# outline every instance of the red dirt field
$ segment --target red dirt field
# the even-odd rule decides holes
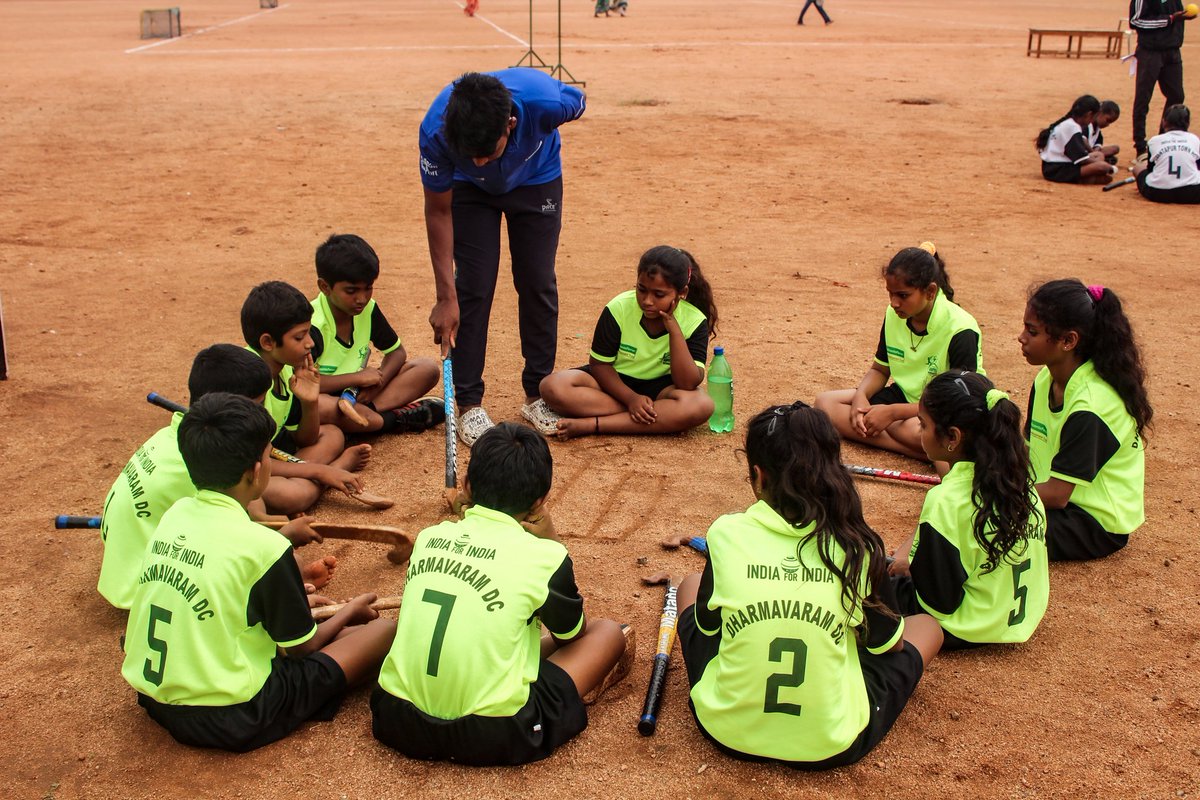
[[[1133,83],[1117,60],[1024,57],[1027,27],[1114,27],[1125,3],[1049,4],[1041,0],[827,0],[834,25],[794,25],[801,1],[632,0],[628,18],[593,19],[590,0],[564,3],[562,61],[588,87],[588,113],[564,129],[566,203],[558,266],[561,300],[559,368],[582,363],[602,304],[632,284],[637,255],[659,242],[691,249],[713,282],[737,387],[739,431],[658,439],[606,438],[551,445],[557,468],[551,503],[592,615],[631,621],[642,644],[633,676],[592,707],[590,729],[547,761],[521,768],[476,769],[412,762],[373,741],[365,690],[350,695],[340,716],[245,757],[185,749],[147,718],[119,674],[121,619],[94,591],[102,545],[94,532],[53,531],[55,513],[95,513],[130,453],[167,419],[142,399],[150,389],[184,400],[191,356],[211,342],[239,341],[238,308],[251,285],[276,277],[315,293],[312,251],[331,231],[361,233],[384,259],[376,296],[414,355],[434,355],[427,318],[433,299],[417,167],[417,125],[434,93],[462,71],[505,68],[520,59],[530,32],[526,0],[485,0],[472,20],[451,0],[286,0],[266,14],[247,0],[191,0],[181,5],[185,37],[138,50],[139,2],[7,0],[0,8],[0,275],[11,377],[0,385],[7,620],[0,637],[8,665],[0,702],[9,744],[0,779],[8,798],[241,797],[245,798],[510,797],[1195,797],[1200,790],[1200,582],[1196,579],[1197,419],[1186,408],[1200,386],[1200,364],[1187,341],[1196,319],[1194,210],[1148,204],[1134,190],[1050,185],[1042,180],[1031,138],[1085,92],[1117,100],[1126,112],[1105,137],[1129,152]],[[702,740],[686,708],[686,679],[677,656],[656,737],[636,734],[662,592],[638,585],[653,570],[698,571],[698,555],[658,549],[663,535],[702,532],[715,517],[753,502],[737,449],[748,417],[763,406],[857,383],[873,352],[886,299],[878,271],[899,247],[936,241],[962,304],[982,323],[987,370],[1000,386],[1023,400],[1034,375],[1015,343],[1029,284],[1067,275],[1110,286],[1123,298],[1147,358],[1157,422],[1147,452],[1147,522],[1124,552],[1101,562],[1054,566],[1051,609],[1029,644],[937,658],[890,736],[860,764],[821,775],[733,762]],[[415,532],[441,519],[442,432],[377,439],[367,485],[399,502],[382,514],[328,496],[315,507],[319,519],[389,523]],[[503,279],[492,320],[487,405],[494,418],[517,420],[520,397],[515,296]],[[341,560],[330,595],[401,591],[402,575],[375,545],[335,542],[307,549]],[[859,480],[869,520],[893,546],[910,534],[925,491],[913,485]],[[534,0],[534,49],[554,63],[555,5]],[[1200,32],[1192,22],[1184,50],[1188,94],[1200,98]],[[920,463],[848,445],[846,461],[926,472]]]

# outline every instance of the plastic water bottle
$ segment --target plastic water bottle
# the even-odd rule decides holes
[[[724,354],[724,348],[718,345],[714,350],[714,354],[707,375],[707,390],[714,403],[714,411],[708,422],[711,431],[721,433],[732,431],[734,426],[732,372],[731,368]]]

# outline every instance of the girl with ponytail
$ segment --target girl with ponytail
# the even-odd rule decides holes
[[[1110,182],[1117,168],[1108,163],[1101,151],[1093,151],[1088,142],[1085,132],[1094,121],[1100,110],[1101,102],[1089,94],[1076,99],[1069,112],[1041,131],[1035,139],[1035,145],[1041,158],[1043,176],[1047,181],[1065,183],[1106,184]]]
[[[662,244],[644,252],[637,267],[636,287],[617,296],[605,306],[594,330],[589,365],[555,373],[541,381],[541,399],[522,412],[540,433],[567,438],[598,434],[656,434],[680,432],[703,424],[713,413],[713,403],[703,386],[708,346],[717,326],[718,316],[711,287],[693,256],[685,250]]]
[[[678,588],[678,632],[691,690],[691,707],[701,731],[725,753],[748,761],[775,761],[804,770],[829,769],[858,761],[882,740],[900,714],[942,641],[941,629],[928,614],[898,618],[881,538],[864,520],[860,497],[841,462],[839,437],[825,413],[800,402],[766,408],[749,422],[745,443],[748,477],[756,502],[745,511],[720,517],[707,530],[708,559],[703,573],[687,576]]]
[[[1146,375],[1130,323],[1115,292],[1102,286],[1086,286],[1075,278],[1051,281],[1034,289],[1028,301],[1019,344],[1028,363],[1042,366],[1031,389],[1025,429],[1035,481],[1048,515],[1047,541],[1051,560],[1082,560],[1107,556],[1126,545],[1129,535],[1144,522],[1144,440],[1153,416],[1145,387]]]
[[[818,395],[814,405],[828,414],[841,437],[920,459],[924,458],[917,421],[917,403],[926,384],[934,375],[951,368],[983,373],[980,329],[971,314],[956,304],[943,259],[932,242],[923,242],[920,246],[904,248],[893,257],[882,272],[891,305],[886,311],[873,363],[855,389],[829,390]]]
[[[1024,642],[1032,635],[1047,608],[1049,587],[1045,513],[1033,483],[1027,448],[1022,438],[1019,408],[984,375],[956,370],[937,375],[924,390],[919,411],[923,446],[930,459],[951,465],[941,484],[928,491],[913,539],[892,564],[900,608],[908,613],[927,612],[939,621],[945,633],[944,649],[956,649],[988,643]]]

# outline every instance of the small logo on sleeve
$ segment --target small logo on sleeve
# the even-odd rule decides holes
[[[423,156],[420,158],[420,164],[422,172],[432,177],[437,177],[439,174],[439,170],[433,163]]]

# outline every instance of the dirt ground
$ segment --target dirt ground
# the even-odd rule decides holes
[[[588,87],[588,113],[564,129],[566,202],[558,268],[561,296],[559,367],[581,363],[602,304],[632,284],[637,255],[659,242],[693,250],[713,282],[737,389],[738,432],[647,440],[608,438],[552,445],[557,468],[552,502],[592,615],[631,621],[642,639],[634,676],[592,708],[590,729],[548,761],[518,769],[474,769],[410,762],[372,740],[365,691],[352,695],[338,718],[241,757],[184,749],[144,715],[119,675],[121,619],[94,591],[102,546],[95,533],[53,531],[55,513],[96,513],[120,466],[167,417],[142,399],[150,389],[183,400],[191,356],[209,343],[239,340],[238,307],[252,284],[281,278],[314,293],[312,250],[329,232],[359,232],[384,259],[376,296],[416,356],[434,354],[426,318],[433,299],[418,180],[417,125],[433,95],[461,71],[505,68],[520,59],[530,34],[526,0],[486,0],[472,20],[451,0],[289,0],[263,14],[248,0],[190,0],[181,5],[185,38],[151,46],[137,38],[141,1],[9,0],[0,7],[0,274],[11,377],[0,386],[6,619],[0,638],[8,665],[0,702],[8,748],[0,774],[5,796],[26,798],[523,796],[596,797],[1193,797],[1200,793],[1200,612],[1196,574],[1197,420],[1184,408],[1200,383],[1187,331],[1195,327],[1195,211],[1145,203],[1133,189],[1057,186],[1042,181],[1031,138],[1083,92],[1116,99],[1127,112],[1105,135],[1129,151],[1133,83],[1116,60],[1029,59],[1022,52],[1028,26],[1111,28],[1126,10],[1123,0],[1053,6],[1041,0],[827,0],[835,25],[794,24],[800,1],[632,0],[629,17],[593,19],[591,0],[564,3],[562,61]],[[987,368],[999,385],[1023,399],[1034,374],[1014,344],[1030,282],[1069,275],[1113,287],[1127,304],[1149,364],[1157,424],[1147,451],[1146,522],[1124,552],[1099,563],[1054,566],[1051,610],[1029,644],[938,658],[889,737],[861,764],[817,776],[730,761],[701,739],[687,711],[684,670],[673,666],[657,736],[635,733],[662,593],[638,586],[643,573],[699,570],[698,555],[658,549],[665,534],[702,532],[714,518],[753,501],[736,450],[749,415],[763,406],[857,383],[872,354],[886,299],[878,272],[893,252],[929,238],[944,252],[959,300],[982,324]],[[399,502],[371,519],[416,531],[441,519],[441,430],[378,440],[367,485]],[[517,420],[520,391],[514,293],[503,280],[492,321],[487,404],[494,418]],[[334,543],[308,548],[342,560],[331,593],[398,592],[403,576],[373,545]],[[924,494],[914,485],[860,481],[868,517],[892,546],[910,533]],[[534,50],[556,63],[554,3],[534,0]],[[1200,98],[1199,23],[1192,23],[1185,48],[1188,94]],[[919,463],[849,445],[847,461],[921,471]],[[365,519],[358,505],[327,497],[316,508],[322,520]]]

